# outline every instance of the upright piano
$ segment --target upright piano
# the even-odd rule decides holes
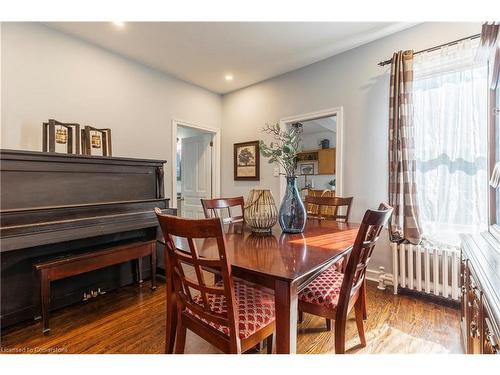
[[[59,257],[101,250],[122,243],[156,239],[159,234],[154,208],[158,207],[170,214],[175,214],[175,210],[169,208],[169,199],[164,198],[164,160],[153,160],[111,157],[102,157],[10,150],[0,150],[0,229],[1,287],[1,326],[4,327],[32,319],[36,313],[33,274],[33,264]],[[55,309],[81,301],[90,291],[99,290],[103,292],[133,283],[135,279],[134,265],[128,262],[53,282],[51,309]],[[148,262],[144,262],[143,273],[147,278],[150,272]]]

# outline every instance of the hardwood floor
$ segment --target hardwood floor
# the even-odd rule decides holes
[[[51,316],[51,333],[46,336],[42,335],[40,322],[9,328],[1,333],[0,353],[162,353],[164,348],[165,312],[165,286],[161,281],[157,290],[152,293],[147,282],[140,287],[134,285],[100,296],[93,300],[53,312]],[[462,353],[459,326],[459,313],[456,309],[435,304],[410,296],[394,296],[390,290],[384,291],[377,290],[375,284],[368,283],[368,319],[365,323],[365,330],[367,334],[368,348],[359,349],[356,325],[352,316],[348,323],[346,335],[347,339],[347,353],[380,353],[389,352],[393,353],[432,352]],[[326,331],[324,319],[305,314],[303,323],[299,324],[297,353],[334,353],[334,334]],[[218,350],[188,331],[186,346],[186,353],[218,353]]]

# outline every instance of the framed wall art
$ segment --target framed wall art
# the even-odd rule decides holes
[[[98,129],[90,126],[86,126],[82,131],[82,150],[85,155],[94,156],[112,156],[111,139],[111,129],[107,128],[103,129]]]
[[[49,119],[48,122],[44,122],[42,125],[42,152],[52,152],[72,154],[80,154],[80,146],[81,142],[80,137],[80,125],[76,123],[63,123],[53,119]]]
[[[315,164],[313,163],[300,163],[299,166],[299,174],[302,175],[311,175],[315,174]]]
[[[234,180],[253,180],[258,181],[260,178],[260,168],[259,145],[259,141],[253,141],[234,144]]]

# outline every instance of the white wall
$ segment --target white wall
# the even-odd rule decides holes
[[[165,176],[171,176],[171,120],[175,118],[216,127],[221,126],[221,96],[149,68],[90,44],[51,29],[41,24],[29,23],[3,23],[1,34],[1,148],[41,151],[42,144],[41,124],[51,117],[64,122],[78,122],[82,125],[91,125],[97,127],[111,127],[113,155],[119,156],[168,159]],[[166,182],[166,195],[170,196],[171,184]]]
[[[387,201],[388,167],[387,157],[388,149],[388,118],[389,66],[379,67],[376,63],[391,57],[393,52],[402,49],[422,49],[481,32],[480,23],[430,23],[420,25],[303,68],[223,96],[222,124],[222,192],[222,196],[247,195],[254,182],[232,181],[232,143],[267,138],[259,131],[265,123],[273,123],[282,118],[335,107],[343,106],[344,114],[345,157],[344,162],[344,195],[354,196],[351,220],[360,221],[365,210],[370,207],[377,207],[381,201]],[[272,175],[272,167],[262,158],[260,187],[271,188],[276,200],[279,195],[279,179]],[[391,271],[391,264],[388,243],[386,237],[376,250],[370,269],[375,269],[381,264]]]
[[[311,134],[303,133],[301,139],[301,145],[303,150],[316,150],[321,148],[320,141],[324,139],[328,139],[330,148],[336,148],[336,132],[330,131],[323,131],[321,132],[313,133]],[[308,125],[303,125],[306,126]]]

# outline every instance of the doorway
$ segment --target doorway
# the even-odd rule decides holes
[[[220,137],[219,130],[189,123],[174,120],[172,135],[173,143],[172,192],[172,207],[178,208],[178,215],[187,218],[203,218],[204,216],[201,199],[209,199],[219,195],[219,174],[218,165],[219,141]]]
[[[317,119],[299,122],[292,125],[302,129],[301,138],[301,149],[297,157],[298,188],[302,192],[310,191],[321,192],[328,192],[330,196],[335,196],[336,186],[336,171],[335,167],[336,155],[336,115]]]
[[[298,182],[299,189],[310,189],[330,191],[337,196],[343,196],[343,165],[344,151],[343,142],[343,112],[342,107],[339,107],[285,118],[280,120],[281,126],[300,126],[302,130],[302,149],[299,153],[297,166]],[[280,202],[283,198],[286,186],[285,177],[280,177]]]

